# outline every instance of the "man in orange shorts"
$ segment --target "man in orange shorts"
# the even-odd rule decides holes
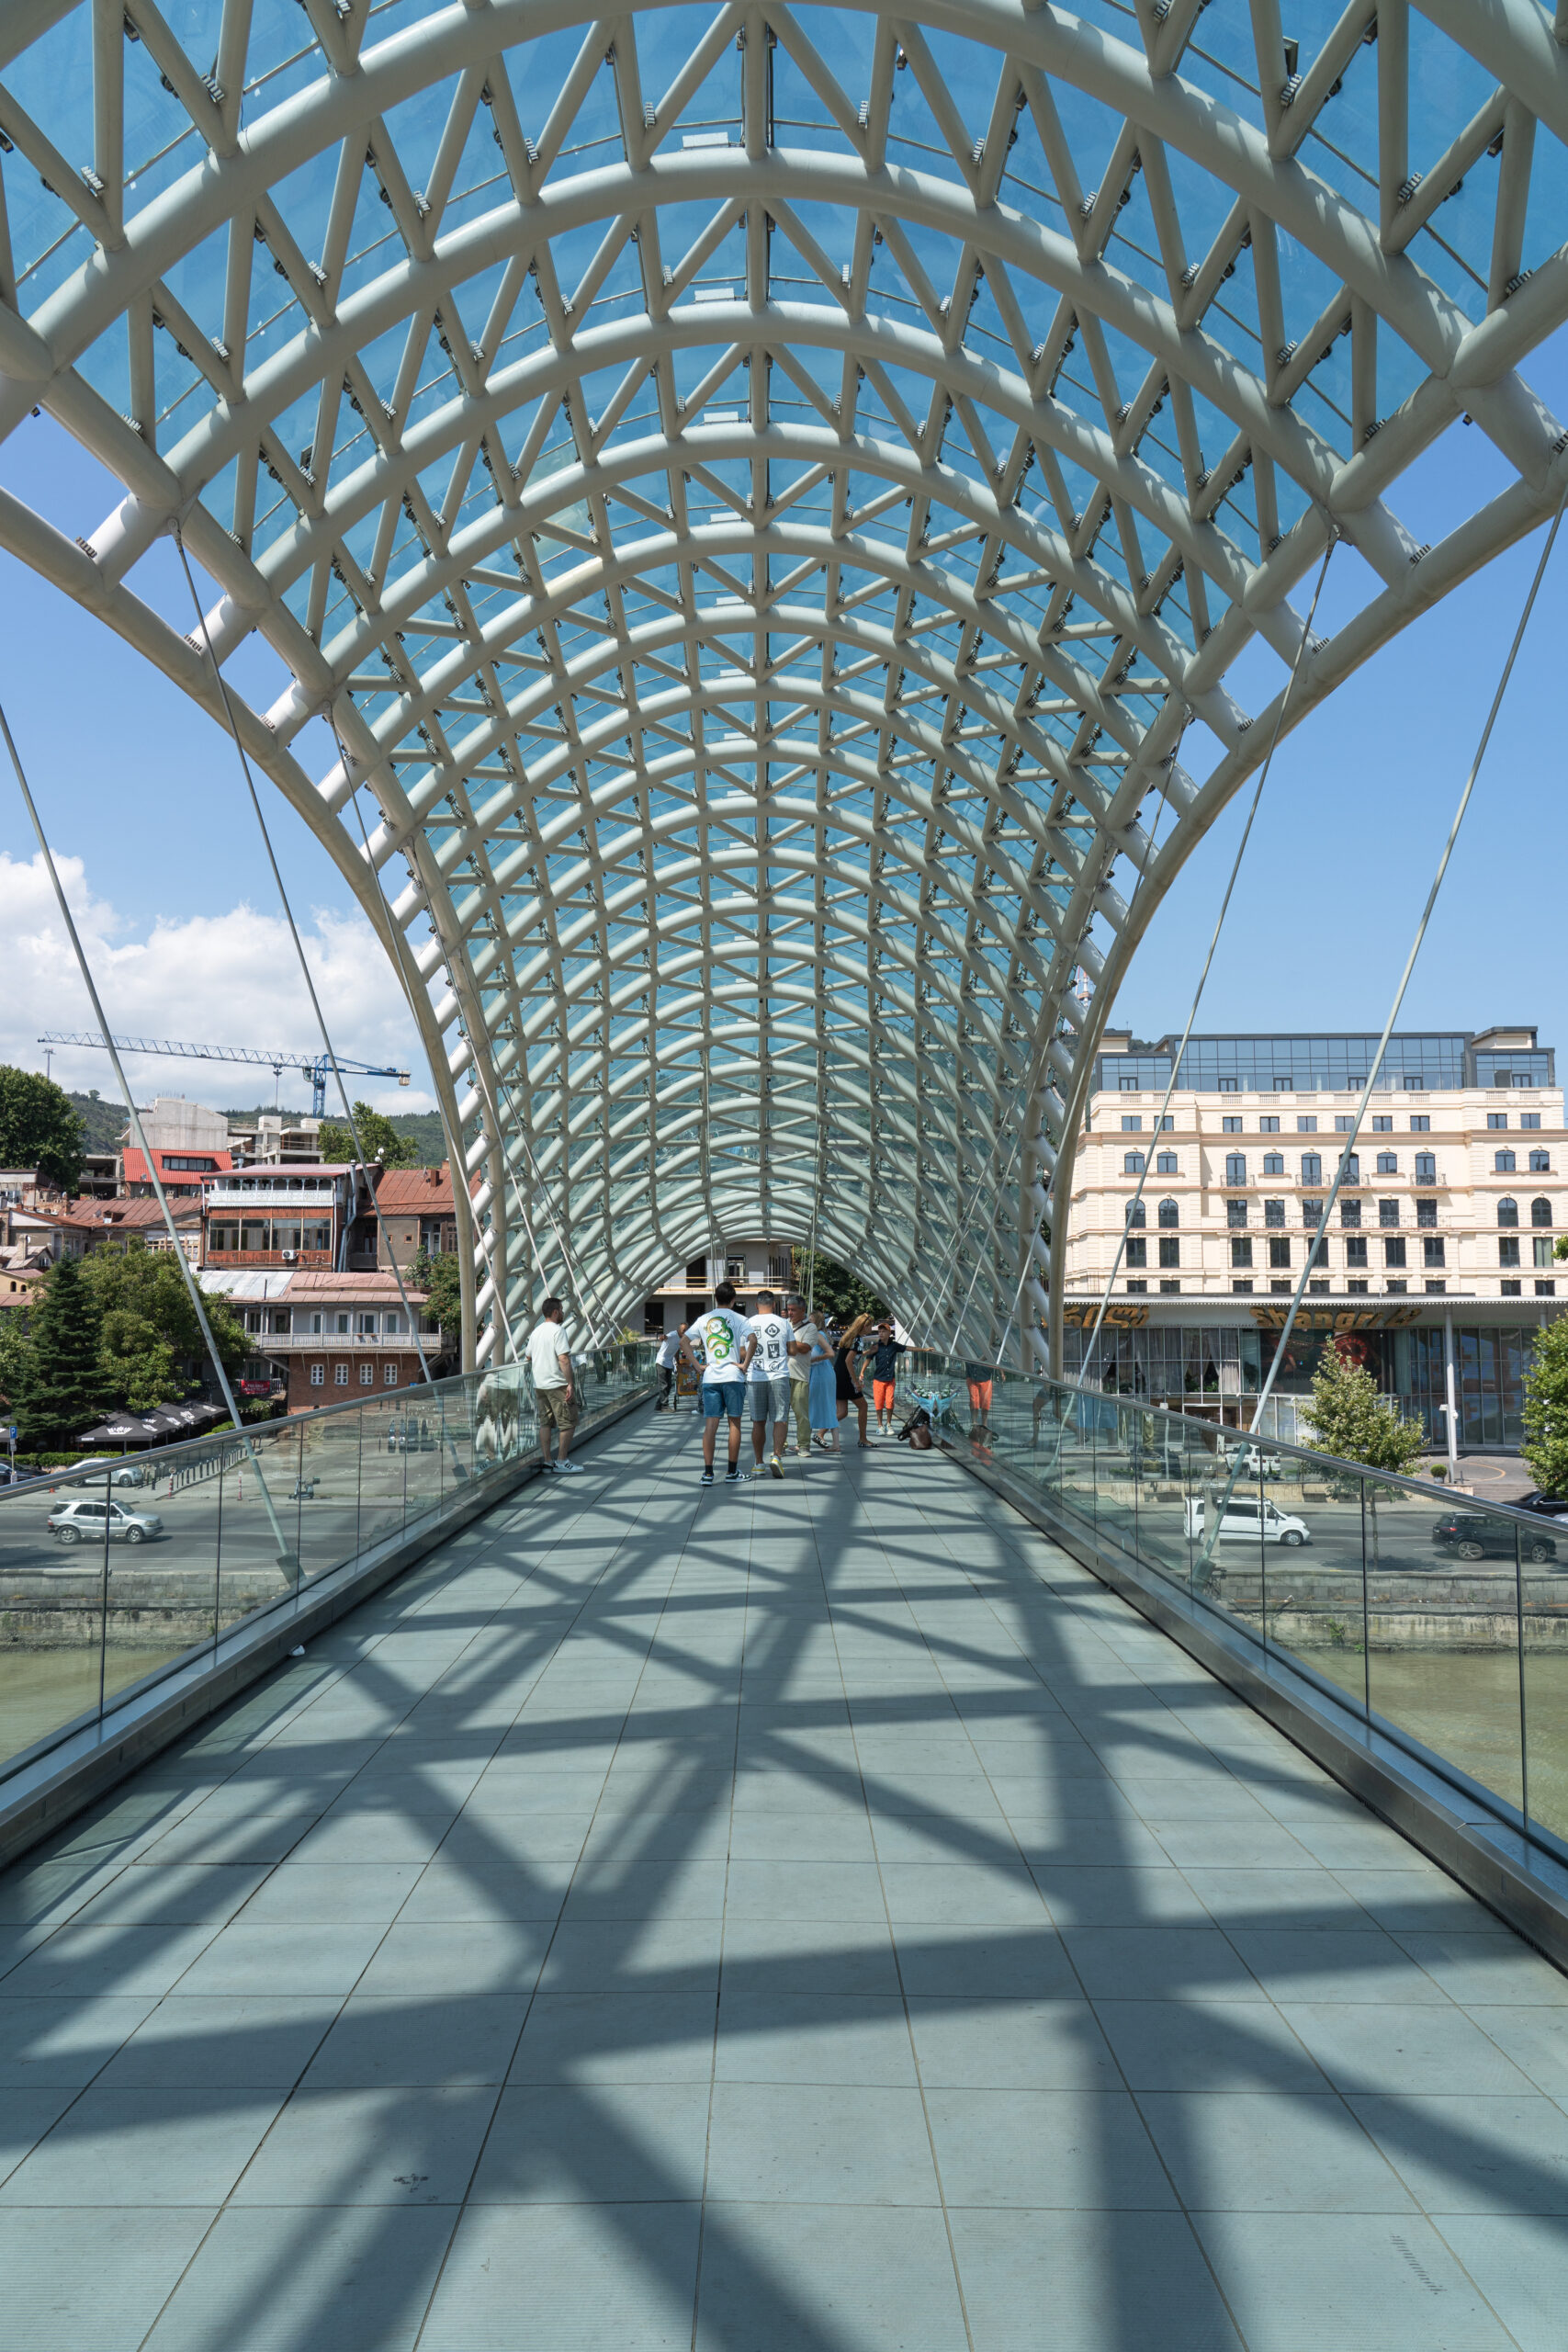
[[[872,1363],[873,1396],[879,1433],[892,1433],[895,1411],[897,1360],[908,1351],[907,1343],[896,1341],[892,1319],[885,1318],[876,1326],[871,1348]]]
[[[985,1363],[966,1362],[964,1368],[971,1410],[969,1435],[973,1439],[987,1433],[993,1400],[993,1381],[998,1382],[1004,1377],[1000,1371]]]

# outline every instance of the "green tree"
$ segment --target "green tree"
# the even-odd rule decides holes
[[[411,1286],[427,1293],[427,1311],[437,1318],[443,1334],[457,1339],[461,1332],[461,1295],[458,1261],[456,1253],[430,1253],[421,1249],[407,1270]]]
[[[1540,1489],[1551,1495],[1568,1493],[1568,1318],[1551,1321],[1540,1332],[1524,1382],[1524,1437],[1521,1450]]]
[[[0,1064],[0,1165],[15,1168],[36,1168],[39,1175],[70,1194],[76,1191],[85,1145],[83,1125],[63,1091],[43,1075]]]
[[[1367,1370],[1334,1346],[1325,1347],[1313,1383],[1313,1403],[1306,1416],[1317,1446],[1342,1460],[1396,1474],[1406,1474],[1429,1447],[1421,1420],[1401,1415],[1396,1401],[1381,1394]]]
[[[797,1247],[792,1250],[793,1285],[803,1297],[812,1295],[815,1309],[849,1321],[864,1313],[877,1317],[891,1312],[888,1303],[841,1264],[822,1253]]]
[[[353,1116],[365,1154],[372,1161],[379,1156],[388,1168],[415,1165],[420,1158],[417,1142],[400,1134],[389,1118],[360,1100],[353,1104]],[[323,1158],[328,1162],[351,1163],[356,1156],[353,1129],[345,1123],[329,1119],[321,1123],[319,1140]]]
[[[81,1276],[94,1297],[100,1318],[102,1363],[116,1401],[138,1412],[181,1398],[199,1385],[199,1370],[208,1358],[206,1345],[182,1275],[172,1251],[155,1251],[135,1239],[125,1251],[98,1250],[84,1261]],[[248,1351],[243,1329],[226,1298],[203,1293],[203,1305],[225,1370],[233,1371]],[[189,1363],[198,1367],[196,1379],[181,1369]]]
[[[19,1354],[13,1400],[25,1448],[51,1450],[69,1448],[115,1401],[113,1386],[102,1362],[102,1313],[77,1261],[66,1257],[56,1265],[29,1306],[27,1340]]]

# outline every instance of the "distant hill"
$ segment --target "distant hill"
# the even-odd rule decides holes
[[[117,1149],[127,1125],[126,1110],[117,1098],[104,1099],[95,1091],[88,1093],[68,1091],[67,1099],[83,1122],[85,1150],[92,1153],[110,1152]]]
[[[118,1149],[128,1123],[123,1106],[113,1098],[104,1099],[97,1092],[68,1092],[68,1100],[82,1119],[87,1152],[107,1152]],[[390,1123],[398,1134],[412,1138],[422,1165],[440,1165],[446,1156],[439,1116],[434,1111],[391,1114]],[[274,1109],[269,1103],[226,1110],[222,1115],[236,1121],[248,1121]],[[307,1115],[303,1109],[285,1107],[283,1116],[295,1121]]]

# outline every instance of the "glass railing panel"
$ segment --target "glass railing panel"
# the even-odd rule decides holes
[[[220,1476],[217,1613],[220,1632],[243,1620],[259,1608],[273,1607],[297,1587],[300,1575],[301,1507],[298,1493],[301,1449],[298,1425],[286,1422],[250,1425],[243,1452],[230,1461]]]
[[[1091,1392],[1073,1392],[1064,1399],[1065,1409],[1059,1427],[1059,1445],[1056,1464],[1060,1507],[1093,1531],[1096,1521],[1095,1430],[1102,1408],[1102,1398]]]
[[[24,1752],[62,1725],[96,1713],[99,1705],[106,1560],[106,1516],[110,1492],[107,1473],[65,1470],[6,1489],[0,1502],[0,1761]]]
[[[1138,1556],[1172,1582],[1187,1584],[1190,1558],[1185,1510],[1186,1451],[1183,1425],[1160,1412],[1141,1408],[1133,1411],[1128,1453],[1134,1483]]]
[[[1248,1440],[1269,1511],[1266,1523],[1269,1600],[1268,1631],[1270,1642],[1336,1685],[1365,1713],[1367,1668],[1361,1480],[1334,1476],[1325,1458],[1264,1440]]]
[[[401,1414],[393,1425],[394,1441],[400,1446],[404,1458],[406,1514],[410,1521],[437,1508],[442,1498],[442,1439],[439,1400],[429,1386],[420,1385],[404,1390]]]
[[[1529,1815],[1559,1838],[1568,1839],[1568,1516],[1534,1521],[1519,1527],[1522,1659]]]
[[[367,1400],[362,1409],[359,1546],[362,1553],[400,1533],[404,1523],[407,1461],[400,1440],[402,1401],[394,1396]]]
[[[1369,1476],[1363,1484],[1369,1631],[1368,1679],[1372,1713],[1420,1742],[1517,1807],[1523,1795],[1516,1521],[1457,1496],[1441,1503]]]
[[[299,1555],[304,1575],[313,1577],[328,1572],[352,1558],[358,1549],[360,1454],[363,1415],[351,1408],[304,1416],[299,1424],[298,1521]]]
[[[176,1453],[150,1453],[127,1462],[110,1475],[119,1533],[109,1551],[104,1682],[106,1702],[212,1640],[216,1623],[221,1473],[229,1440],[221,1436],[180,1446]]]
[[[1101,1403],[1096,1435],[1097,1531],[1101,1541],[1114,1542],[1135,1555],[1138,1544],[1137,1494],[1138,1413],[1119,1401],[1105,1397]]]

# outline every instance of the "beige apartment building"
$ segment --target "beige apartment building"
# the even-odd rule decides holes
[[[1167,1112],[1160,1116],[1179,1036],[1145,1045],[1127,1032],[1106,1032],[1075,1174],[1065,1270],[1068,1294],[1091,1298],[1104,1290],[1124,1229],[1127,1245],[1113,1284],[1116,1295],[1290,1295],[1311,1254],[1308,1293],[1337,1298],[1454,1295],[1475,1299],[1552,1298],[1558,1290],[1553,1245],[1568,1226],[1568,1178],[1562,1091],[1534,1027],[1499,1027],[1478,1033],[1416,1033],[1393,1037],[1359,1134],[1353,1120],[1378,1041],[1359,1035],[1190,1038]],[[1325,1211],[1342,1156],[1346,1179],[1327,1221]]]

